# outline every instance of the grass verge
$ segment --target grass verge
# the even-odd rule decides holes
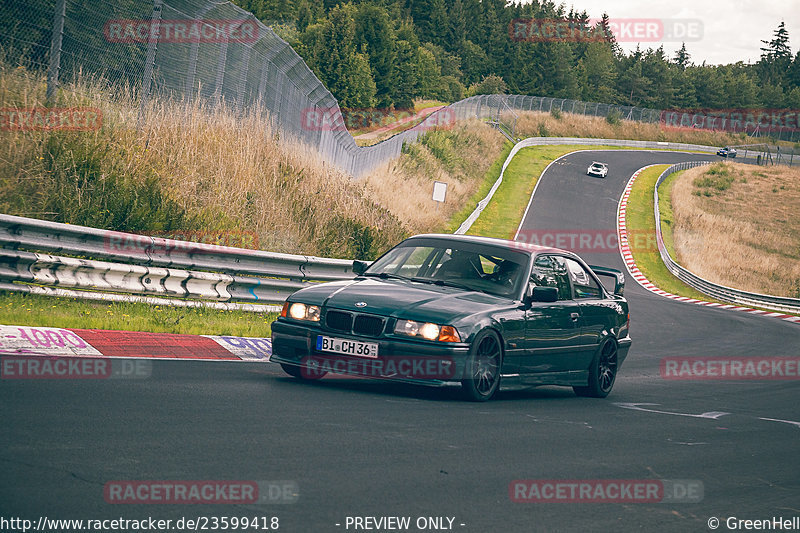
[[[685,171],[679,171],[666,178],[660,187],[659,200],[660,223],[661,227],[663,241],[668,251],[673,258],[677,258],[675,247],[673,233],[672,229],[674,220],[674,215],[672,207],[672,197],[673,187],[676,181]]]
[[[760,167],[729,162],[720,162],[712,165],[689,169],[676,179],[671,195],[676,261],[696,274],[712,282],[746,291],[800,299],[800,220],[797,216],[797,208],[800,203],[800,169],[778,166]]]
[[[499,175],[503,165],[514,145],[510,142],[506,142],[500,155],[485,173],[482,181],[480,187],[464,205],[460,211],[456,212],[447,224],[444,231],[448,233],[453,233],[474,210],[480,200],[482,200],[488,193]]]
[[[76,299],[52,297],[0,291],[0,325],[40,326],[47,327],[139,331],[186,334],[225,335],[248,337],[268,337],[271,332],[271,322],[278,316],[274,313],[258,313],[239,311],[223,311],[210,309],[152,306],[142,303],[102,303]]]
[[[671,165],[664,164],[651,167],[643,171],[637,178],[632,187],[627,205],[626,218],[626,224],[629,235],[638,235],[638,242],[646,242],[651,244],[644,246],[632,246],[632,252],[637,266],[647,279],[661,289],[673,294],[712,302],[727,303],[716,300],[688,286],[670,273],[662,261],[656,245],[653,192],[655,184],[660,174]],[[662,233],[665,228],[669,228],[670,224],[664,224],[664,213],[662,210]],[[666,203],[663,196],[660,200],[660,211]],[[669,229],[669,236],[664,235],[665,239],[673,240]]]

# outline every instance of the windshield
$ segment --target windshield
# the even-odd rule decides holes
[[[419,282],[455,287],[467,290],[483,292],[494,295],[513,298],[518,294],[525,276],[524,267],[527,263],[527,255],[516,251],[467,243],[429,240],[425,242],[406,242],[391,250],[370,266],[363,275],[368,276],[403,278]]]

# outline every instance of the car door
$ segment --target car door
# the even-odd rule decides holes
[[[549,286],[558,288],[558,300],[554,302],[532,302],[530,307],[525,312],[525,353],[521,367],[521,373],[531,374],[569,371],[573,365],[571,361],[572,353],[580,342],[581,327],[579,305],[573,300],[566,265],[560,257],[548,254],[536,256],[532,264],[529,281],[531,286]]]
[[[575,352],[574,363],[577,369],[584,369],[588,367],[595,352],[601,340],[607,336],[615,323],[619,309],[610,301],[605,298],[604,290],[600,284],[584,265],[571,258],[563,258],[567,267],[572,287],[572,297],[578,306],[581,317],[581,324],[580,345],[582,349]]]

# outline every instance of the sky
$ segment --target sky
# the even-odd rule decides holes
[[[592,19],[599,19],[605,11],[612,20],[616,18],[625,24],[629,33],[625,41],[619,43],[625,51],[635,50],[638,38],[633,32],[638,29],[640,35],[647,35],[646,21],[663,20],[665,31],[685,36],[687,50],[694,64],[727,64],[739,61],[755,63],[760,57],[761,40],[771,40],[781,20],[785,21],[793,56],[800,50],[800,0],[657,0],[648,2],[640,0],[564,0],[568,12],[571,5],[578,12],[586,11]],[[660,27],[655,31],[657,40],[647,40],[641,43],[641,49],[656,48],[663,43],[665,52],[670,58],[681,46],[681,38],[662,39]],[[638,28],[632,24],[633,19],[639,22]]]

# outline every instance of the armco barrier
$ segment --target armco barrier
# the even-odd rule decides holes
[[[767,295],[743,291],[710,282],[694,274],[674,261],[664,244],[660,224],[659,200],[658,189],[662,182],[670,175],[679,171],[698,166],[711,164],[705,160],[704,162],[685,162],[670,166],[659,176],[654,191],[654,211],[657,243],[660,255],[665,265],[670,272],[685,283],[703,293],[716,298],[738,304],[777,310],[792,313],[800,313],[800,299]]]
[[[182,306],[210,305],[217,308],[262,311],[274,310],[291,293],[312,283],[353,278],[352,261],[268,252],[157,238],[0,214],[0,289],[94,299],[135,301]]]

